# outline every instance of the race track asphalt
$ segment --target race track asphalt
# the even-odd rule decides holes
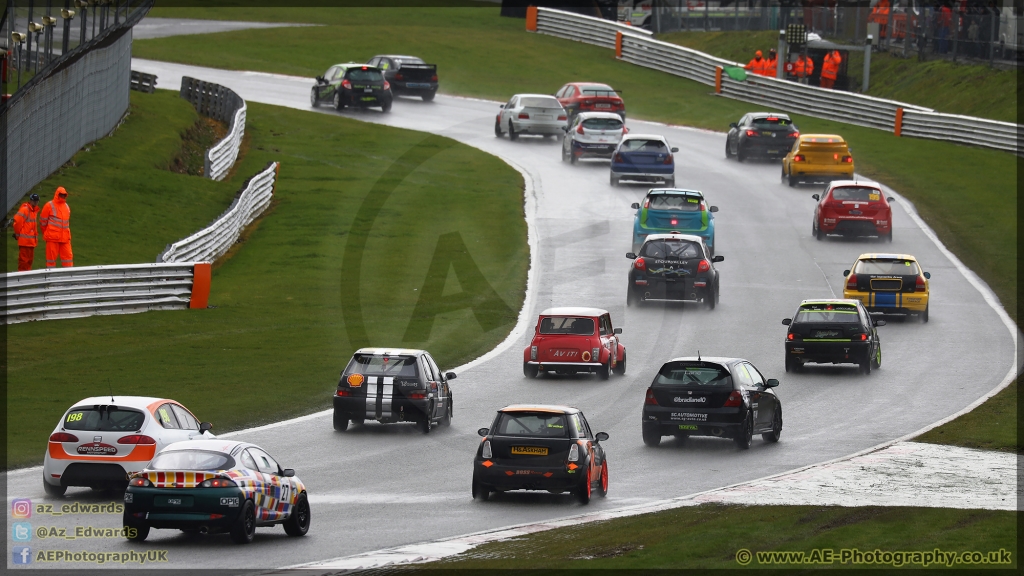
[[[588,509],[614,508],[707,490],[843,456],[910,433],[954,413],[997,386],[1017,362],[1013,335],[979,291],[908,216],[904,203],[894,202],[894,239],[892,245],[870,240],[816,240],[810,235],[816,185],[791,188],[780,183],[778,163],[738,162],[724,158],[724,134],[629,120],[631,131],[664,134],[676,148],[676,184],[701,191],[717,207],[717,254],[724,255],[721,270],[721,303],[713,312],[696,305],[624,306],[633,209],[648,188],[640,185],[609,186],[607,162],[562,163],[557,140],[524,137],[515,142],[493,136],[497,103],[439,95],[433,103],[398,97],[391,112],[347,110],[339,114],[360,120],[444,135],[503,158],[527,173],[532,184],[528,218],[539,245],[533,257],[534,281],[526,333],[487,360],[462,371],[452,385],[455,403],[454,425],[423,435],[410,426],[368,424],[337,434],[326,415],[232,436],[261,445],[306,482],[312,505],[312,526],[306,538],[288,538],[280,528],[258,530],[254,544],[241,548],[224,536],[188,537],[176,531],[154,530],[144,545],[118,540],[35,541],[40,550],[169,550],[169,567],[247,569],[280,567],[514,524],[568,516],[584,510],[571,496],[542,493],[508,493],[481,504],[470,499],[471,460],[479,440],[476,428],[489,425],[497,408],[521,402],[570,404],[583,410],[595,431],[609,432],[610,493],[606,499],[594,498]],[[883,366],[865,377],[852,366],[812,366],[799,374],[784,373],[782,317],[790,317],[802,298],[841,296],[843,273],[861,252],[913,253],[932,275],[930,323],[893,322],[879,329],[883,345]],[[769,445],[757,437],[749,451],[739,451],[730,440],[693,438],[682,446],[667,437],[659,448],[645,448],[640,435],[640,412],[645,390],[662,361],[697,354],[746,357],[769,378],[779,378],[785,419],[781,442]],[[581,304],[608,309],[628,351],[628,373],[603,382],[588,376],[528,380],[522,376],[522,353],[540,309]],[[182,74],[228,86],[247,100],[332,115],[338,111],[309,107],[311,80],[260,73],[216,70],[135,59],[132,69],[159,75],[159,87],[177,88]],[[9,474],[8,497],[55,503],[43,496],[39,469]],[[31,521],[47,525],[121,526],[119,516],[36,516]],[[112,496],[70,489],[63,502],[108,502]],[[330,394],[336,382],[324,382],[324,395]]]

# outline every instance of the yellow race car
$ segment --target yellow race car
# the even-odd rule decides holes
[[[792,187],[803,181],[827,181],[843,179],[853,179],[854,171],[853,159],[847,143],[841,136],[832,134],[805,134],[798,137],[791,150],[782,160],[782,180]]]
[[[851,270],[844,270],[845,283],[843,297],[860,301],[870,313],[899,316],[919,316],[923,322],[928,322],[930,272],[923,272],[915,257],[907,254],[883,254],[869,253],[860,255]]]

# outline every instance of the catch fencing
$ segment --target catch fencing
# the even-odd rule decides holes
[[[229,134],[206,152],[204,164],[204,175],[214,180],[221,180],[227,175],[238,156],[245,128],[247,106],[245,101],[233,91],[223,86],[183,76],[179,96],[191,102],[199,114],[225,122],[230,122]]]
[[[207,227],[186,238],[168,246],[157,258],[157,262],[213,261],[224,255],[239,238],[243,229],[259,216],[271,203],[279,165],[277,162],[271,162],[265,169],[248,180],[231,205],[225,212]]]
[[[656,40],[631,28],[623,33],[618,27],[612,46],[622,60],[713,86],[724,96],[769,107],[893,132],[898,135],[935,139],[999,149],[1020,154],[1017,135],[1021,129],[1019,124],[940,113],[925,107],[848,92],[824,89],[770,77],[749,75],[745,81],[736,81],[721,73],[720,68],[742,66],[742,64],[715,57],[692,49]],[[595,27],[592,21],[598,19],[553,9],[537,8],[535,30],[542,33],[606,47],[607,27]],[[896,120],[902,116],[902,127]]]
[[[0,324],[12,324],[30,321],[71,318],[99,315],[136,313],[157,310],[169,310],[207,307],[210,283],[210,262],[188,262],[167,264],[141,264],[56,268],[5,274],[3,278],[3,303],[0,312]]]

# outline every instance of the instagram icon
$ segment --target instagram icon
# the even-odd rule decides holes
[[[11,513],[13,518],[26,519],[31,518],[32,512],[32,504],[30,499],[13,499],[11,503]]]

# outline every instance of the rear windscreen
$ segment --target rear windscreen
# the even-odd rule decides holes
[[[852,272],[855,274],[878,275],[915,275],[919,274],[919,269],[917,263],[911,260],[897,259],[867,259],[860,260],[856,263]]]
[[[426,63],[421,59],[412,57],[410,58],[397,58],[393,59],[400,65],[409,64],[422,64]]]
[[[845,186],[832,189],[832,199],[839,201],[857,201],[864,202],[879,201],[882,195],[878,189],[870,187],[861,187]]]
[[[393,356],[362,354],[355,354],[342,375],[355,374],[412,378],[417,378],[417,358],[412,356]]]
[[[175,450],[158,454],[151,462],[147,468],[153,470],[223,470],[235,467],[232,456],[219,452],[200,450]]]
[[[62,426],[68,430],[97,431],[136,431],[141,429],[145,420],[145,416],[141,411],[113,406],[97,406],[99,407],[77,408],[73,409],[65,415]]]
[[[540,333],[544,334],[586,335],[593,335],[595,331],[595,321],[591,318],[569,317],[548,317],[541,320]]]
[[[768,117],[764,118],[754,118],[752,122],[754,127],[759,127],[768,128],[782,126],[788,126],[792,124],[792,122],[789,118],[777,117]]]
[[[811,304],[801,306],[793,323],[811,322],[816,323],[828,322],[829,323],[859,323],[859,318],[856,306],[840,304]]]
[[[655,140],[630,139],[623,142],[621,146],[620,150],[628,152],[645,152],[668,153],[668,148],[663,140]]]
[[[502,412],[499,417],[495,435],[560,438],[569,436],[566,416],[564,414],[548,413],[514,412]]]
[[[676,240],[653,240],[645,243],[641,252],[641,256],[650,258],[661,259],[683,259],[700,258],[703,256],[700,246],[693,242]]]
[[[655,210],[694,211],[700,211],[701,207],[701,200],[696,197],[677,194],[653,194],[648,197],[648,209]]]
[[[655,380],[654,385],[679,385],[732,387],[732,381],[730,373],[725,367],[715,364],[696,362],[669,362],[662,366]]]
[[[561,104],[554,97],[525,97],[521,99],[520,103],[522,107],[558,108],[561,108]]]
[[[622,130],[622,123],[619,119],[607,118],[590,118],[582,121],[582,126],[587,129],[598,130]]]
[[[351,69],[346,73],[346,78],[354,82],[363,82],[382,81],[383,79],[382,72],[376,69],[367,69],[365,70],[356,68],[358,69]]]

